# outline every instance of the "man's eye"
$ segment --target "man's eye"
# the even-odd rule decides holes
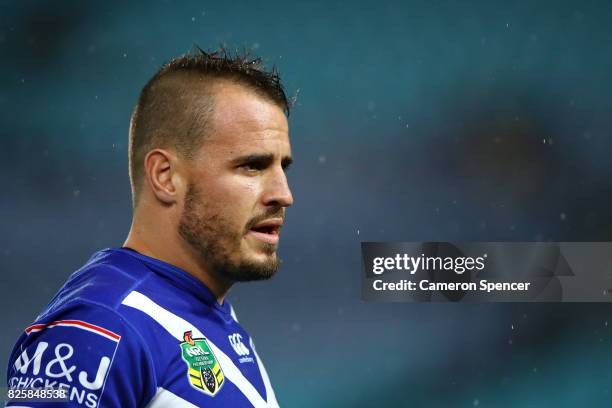
[[[240,166],[240,168],[241,168],[247,171],[252,172],[262,170],[262,166],[258,164],[254,163],[248,163]]]

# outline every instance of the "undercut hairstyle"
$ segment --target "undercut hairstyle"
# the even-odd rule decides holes
[[[199,150],[212,126],[210,122],[214,108],[215,85],[223,81],[228,81],[242,85],[279,106],[288,117],[291,105],[286,95],[276,67],[266,70],[261,58],[252,58],[248,51],[230,53],[224,48],[209,53],[196,46],[194,51],[170,61],[162,66],[143,88],[131,117],[129,133],[129,170],[133,207],[137,205],[145,175],[144,160],[148,152],[156,148],[173,148],[182,157],[188,160]]]

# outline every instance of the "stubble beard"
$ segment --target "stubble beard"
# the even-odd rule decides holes
[[[184,209],[178,227],[179,234],[192,249],[198,259],[200,265],[216,277],[232,282],[256,281],[270,279],[278,271],[279,263],[275,245],[262,243],[262,250],[268,254],[266,261],[260,262],[243,258],[243,254],[238,254],[238,260],[234,260],[241,249],[241,244],[245,231],[229,231],[224,226],[233,225],[232,221],[223,216],[220,210],[211,211],[213,206],[203,203],[202,194],[194,184],[190,183],[186,192]]]

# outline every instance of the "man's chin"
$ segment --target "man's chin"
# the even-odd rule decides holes
[[[263,255],[267,256],[272,255],[276,256],[276,252],[278,248],[279,241],[278,236],[271,236],[271,234],[261,234],[251,231],[245,235],[246,242],[243,242],[254,255],[253,256],[257,257]]]
[[[279,267],[279,261],[275,252],[265,255],[259,254],[253,259],[243,261],[237,266],[235,265],[227,266],[221,269],[221,272],[226,278],[236,282],[240,282],[264,280],[272,278],[276,273]]]

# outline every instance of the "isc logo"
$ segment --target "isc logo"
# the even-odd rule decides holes
[[[242,336],[238,333],[234,333],[228,336],[229,341],[233,348],[236,353],[240,356],[246,356],[250,354],[250,350],[244,344],[242,341]]]

